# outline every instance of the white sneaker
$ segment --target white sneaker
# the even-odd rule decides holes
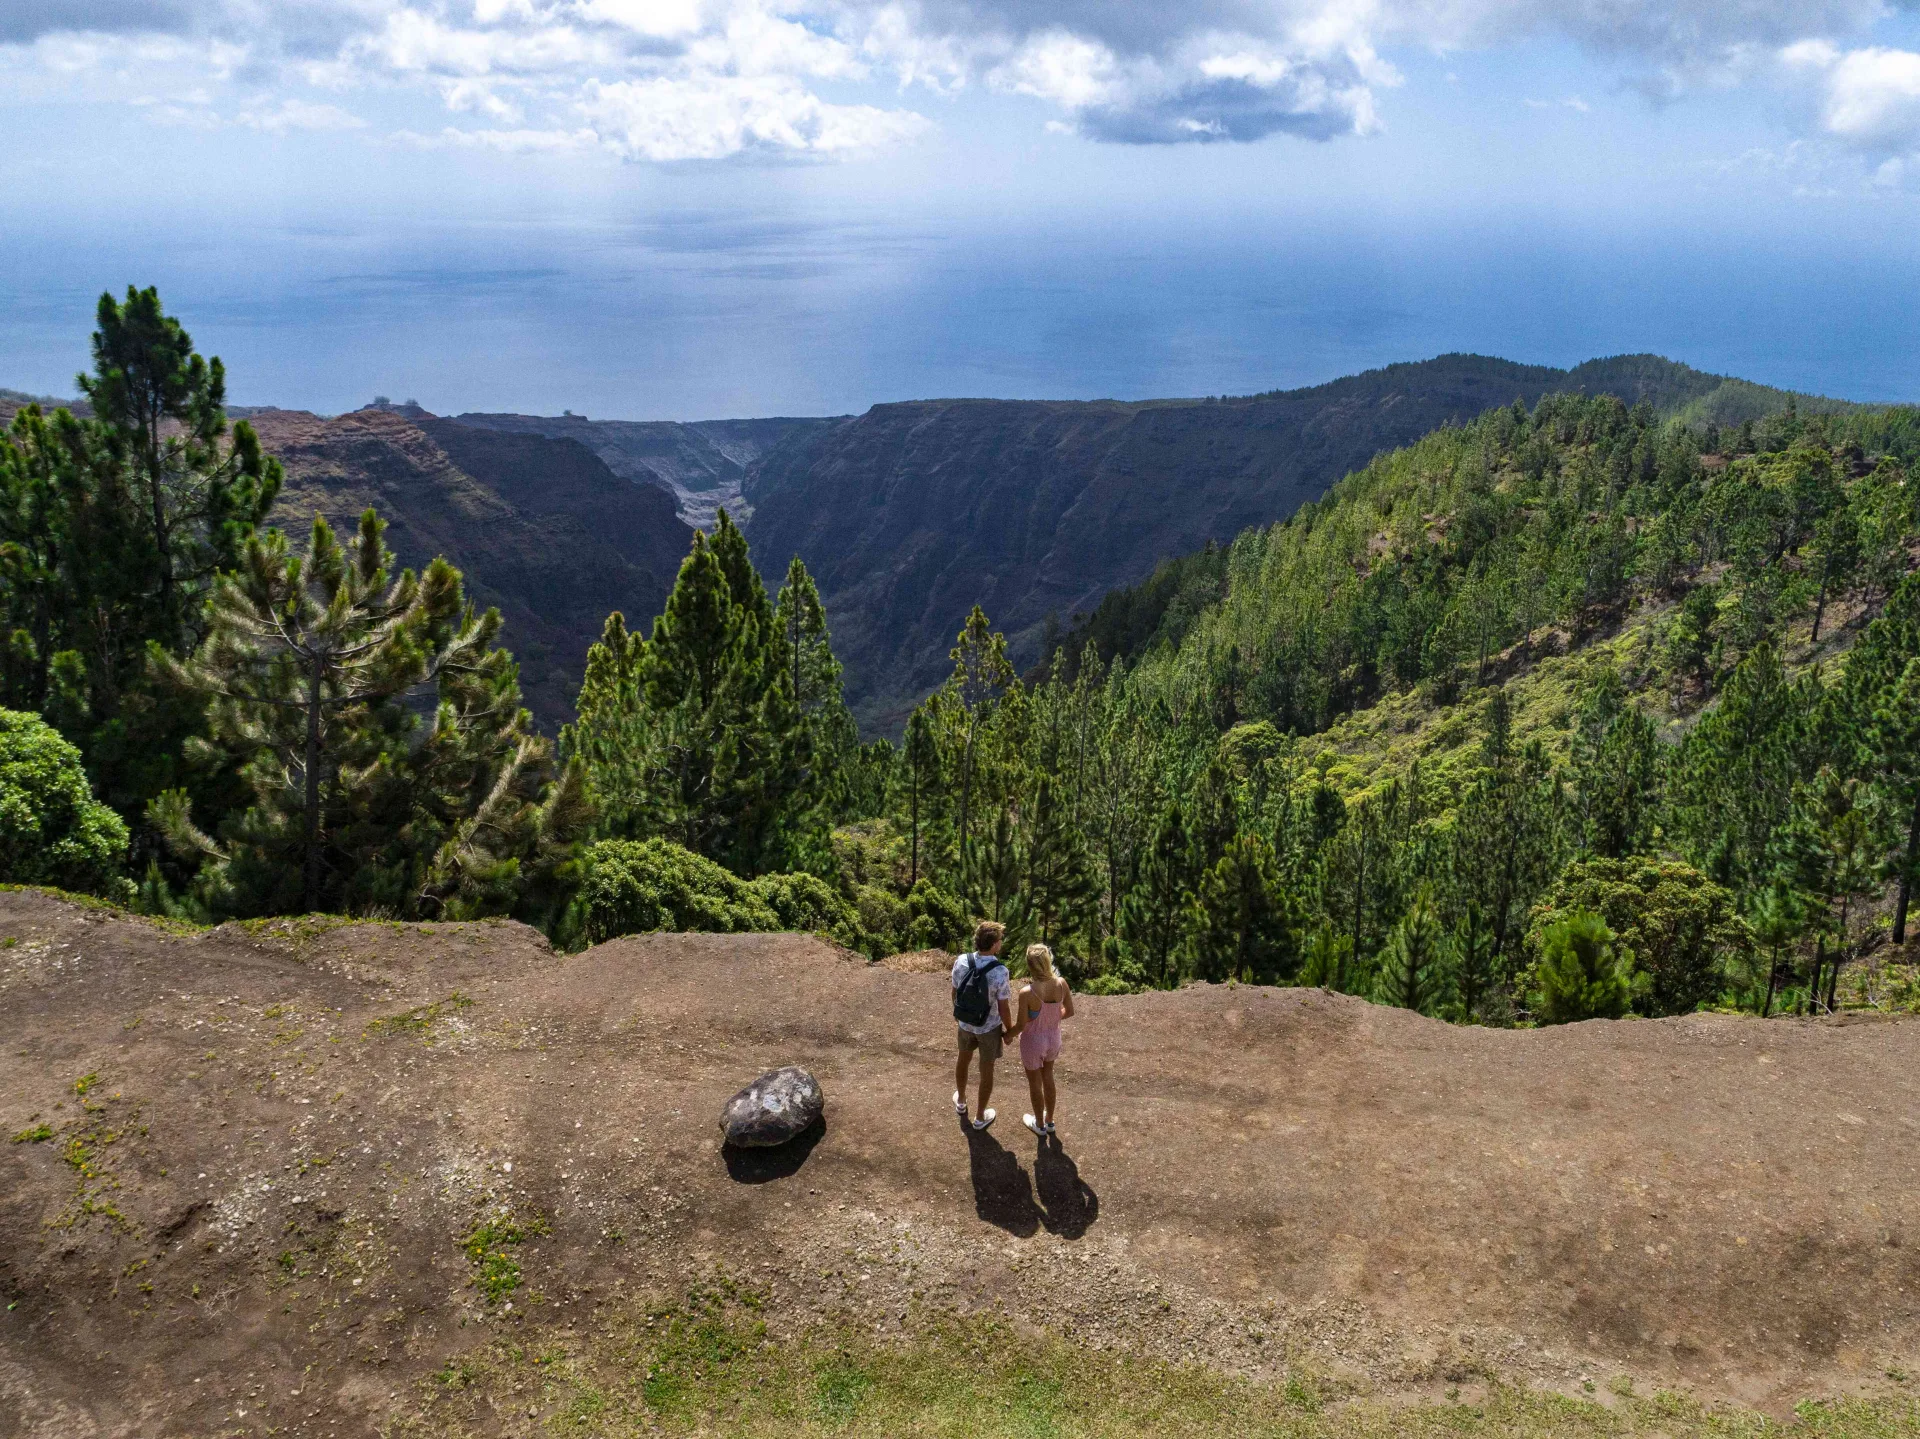
[[[1035,1115],[1030,1113],[1023,1115],[1023,1123],[1029,1130],[1038,1136],[1046,1134],[1046,1126],[1039,1122]]]
[[[972,1121],[972,1127],[977,1131],[983,1131],[993,1124],[997,1116],[995,1110],[990,1107],[983,1111],[980,1117]]]
[[[960,1093],[956,1090],[952,1097],[953,1106],[957,1115],[963,1118],[967,1116],[968,1108]]]

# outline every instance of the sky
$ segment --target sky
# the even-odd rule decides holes
[[[641,419],[853,412],[886,400],[955,395],[1080,398],[1246,393],[1311,384],[1385,363],[1465,350],[1548,364],[1643,350],[1772,384],[1867,400],[1920,400],[1920,11],[1876,0],[752,0],[0,0],[0,387],[70,395],[100,291],[153,283],[204,351],[226,360],[232,401],[340,411],[385,394],[449,414],[476,408]]]

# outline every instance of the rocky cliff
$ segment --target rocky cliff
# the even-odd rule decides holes
[[[826,420],[781,418],[687,422],[641,422],[594,420],[568,413],[558,417],[468,412],[456,417],[460,424],[491,430],[577,440],[593,451],[613,473],[633,482],[661,486],[675,497],[681,518],[689,525],[710,529],[718,509],[725,507],[738,520],[751,512],[741,492],[748,467],[788,438],[834,423]]]
[[[499,607],[506,621],[503,641],[519,659],[528,704],[546,729],[570,719],[587,648],[613,609],[643,628],[660,609],[692,537],[665,490],[619,478],[588,448],[573,440],[479,429],[419,412],[368,409],[326,420],[304,412],[260,411],[250,416],[267,448],[286,463],[288,481],[270,519],[298,540],[316,512],[344,525],[371,504],[389,521],[388,540],[403,563],[416,566],[441,553],[462,570],[474,600]]]

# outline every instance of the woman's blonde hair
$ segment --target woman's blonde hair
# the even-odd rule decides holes
[[[1035,943],[1028,946],[1025,957],[1029,974],[1044,981],[1054,980],[1053,954],[1049,947],[1041,943]]]

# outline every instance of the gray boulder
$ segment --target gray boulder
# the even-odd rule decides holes
[[[786,1066],[763,1075],[729,1099],[720,1122],[727,1144],[744,1148],[780,1146],[802,1134],[824,1115],[824,1097],[817,1081],[809,1071],[796,1066]]]

